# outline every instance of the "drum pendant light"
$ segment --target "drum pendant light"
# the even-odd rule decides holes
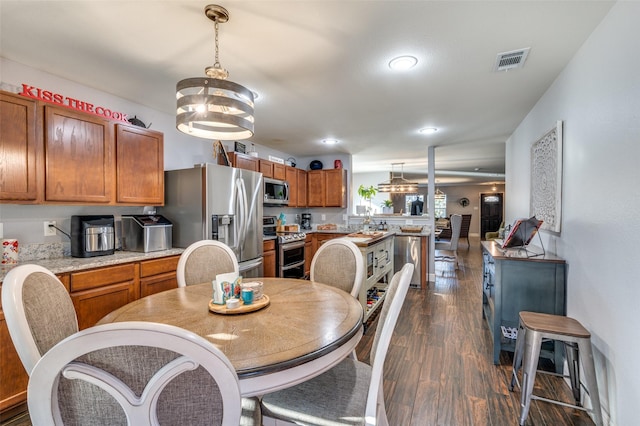
[[[218,140],[238,140],[250,138],[254,131],[254,95],[250,90],[236,83],[227,80],[228,71],[220,65],[218,57],[218,24],[228,22],[229,14],[225,8],[215,5],[207,5],[205,9],[205,15],[215,23],[215,64],[204,69],[207,77],[186,78],[177,83],[176,88],[177,107],[176,126],[179,131],[197,137]]]

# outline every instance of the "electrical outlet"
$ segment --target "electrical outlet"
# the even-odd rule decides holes
[[[348,220],[347,216],[345,213],[342,217],[343,221],[344,221]]]
[[[413,225],[413,221],[412,219],[409,219],[405,220],[405,225]]]
[[[326,220],[326,215],[324,214],[321,215],[321,219],[322,221]]]
[[[53,226],[57,225],[55,221],[44,221],[44,236],[55,236],[56,234],[56,230]]]
[[[3,223],[0,223],[0,238],[3,238]]]

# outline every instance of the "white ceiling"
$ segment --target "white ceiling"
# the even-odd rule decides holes
[[[426,173],[427,146],[436,145],[436,169],[460,172],[504,173],[504,142],[607,13],[612,1],[436,1],[222,0],[218,3],[230,11],[230,22],[220,25],[220,63],[230,71],[230,79],[258,93],[253,142],[300,157],[336,152],[353,154],[354,172],[391,170],[391,163],[404,163],[405,176],[416,170]],[[203,15],[206,1],[102,1],[0,1],[0,56],[171,114],[175,113],[175,85],[181,79],[204,75],[204,68],[214,63],[213,23]],[[497,53],[531,47],[524,68],[505,72],[493,72]],[[390,59],[403,53],[417,56],[419,65],[407,72],[392,72],[387,65]],[[438,127],[438,133],[427,136],[416,133],[421,127]],[[333,148],[321,143],[321,139],[335,137],[342,142]],[[458,175],[455,179],[462,182],[472,178]],[[490,175],[484,180],[501,180]]]

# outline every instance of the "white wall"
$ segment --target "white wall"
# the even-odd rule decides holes
[[[640,227],[636,212],[640,211],[640,167],[640,57],[639,53],[640,27],[640,2],[618,2],[507,142],[506,190],[507,194],[506,217],[508,221],[528,215],[530,186],[529,150],[532,143],[554,126],[556,120],[564,120],[564,149],[561,234],[542,233],[547,248],[565,259],[568,263],[567,314],[579,320],[592,334],[598,382],[605,415],[610,417],[611,423],[620,426],[638,424],[638,403],[640,399],[640,331],[637,318],[637,306],[640,300],[639,271],[637,244]]]

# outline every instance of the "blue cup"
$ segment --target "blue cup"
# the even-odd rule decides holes
[[[241,297],[244,304],[245,305],[249,305],[253,303],[254,297],[254,293],[253,289],[242,289],[241,293]]]

